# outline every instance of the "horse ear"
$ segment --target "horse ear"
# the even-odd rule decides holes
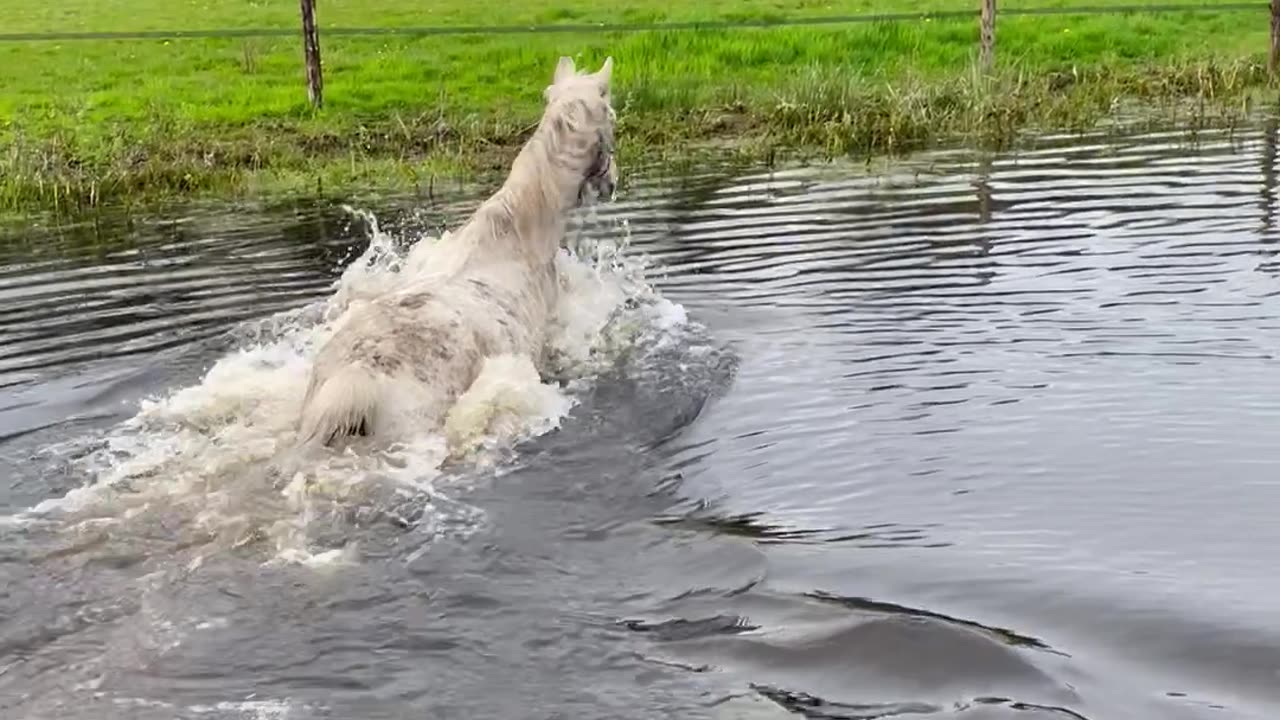
[[[571,76],[575,73],[575,66],[572,58],[563,55],[559,60],[553,78],[553,84],[558,83]]]
[[[596,77],[603,93],[607,93],[610,87],[613,67],[613,59],[610,55],[605,60],[600,70],[596,73]]]

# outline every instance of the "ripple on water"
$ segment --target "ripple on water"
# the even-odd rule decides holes
[[[1269,717],[1279,704],[1273,574],[1265,550],[1280,540],[1269,509],[1280,503],[1273,434],[1280,412],[1280,386],[1272,380],[1280,318],[1273,132],[1203,133],[1194,149],[1177,133],[1114,139],[1046,139],[1012,155],[939,152],[876,173],[840,165],[636,181],[623,202],[600,211],[601,243],[630,241],[626,256],[648,255],[652,287],[710,327],[712,337],[630,353],[627,334],[561,429],[527,446],[489,482],[439,488],[428,500],[375,494],[311,524],[308,540],[326,548],[358,537],[370,562],[318,567],[264,566],[240,549],[195,563],[200,535],[176,516],[140,509],[128,533],[95,516],[55,542],[41,523],[0,526],[0,567],[10,571],[1,597],[0,708],[75,709],[75,682],[120,704],[106,716],[227,717],[288,707],[289,717],[397,715],[406,707],[441,716],[508,717],[535,710],[548,716],[1090,718]],[[49,231],[0,245],[0,388],[0,461],[13,479],[3,502],[15,510],[61,494],[83,480],[84,435],[106,432],[142,394],[193,383],[229,351],[280,336],[282,318],[331,294],[338,259],[364,249],[333,209],[300,207],[266,213],[193,212],[177,220]],[[472,529],[423,544],[402,531],[436,510]],[[406,236],[467,212],[470,194],[405,217]],[[606,301],[579,304],[572,316],[589,325],[609,315]],[[42,695],[35,703],[7,699],[20,685]],[[194,509],[220,496],[190,493]],[[707,347],[730,346],[732,363]]]

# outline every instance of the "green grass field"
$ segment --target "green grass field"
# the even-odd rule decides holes
[[[793,148],[831,153],[899,151],[942,138],[996,141],[1024,128],[1073,129],[1095,123],[1126,97],[1163,104],[1191,97],[1194,113],[1232,111],[1263,86],[1269,20],[1263,3],[1256,11],[1001,18],[998,31],[997,72],[984,80],[976,70],[977,20],[603,34],[554,33],[492,36],[392,37],[325,36],[324,28],[768,19],[910,11],[975,9],[977,0],[704,0],[700,3],[619,0],[609,3],[527,0],[499,10],[476,0],[318,0],[325,69],[325,108],[315,113],[306,104],[299,38],[0,42],[0,148],[0,205],[84,203],[176,192],[264,192],[422,183],[433,174],[456,174],[496,167],[507,160],[539,112],[542,89],[561,53],[593,66],[610,53],[614,58],[622,160],[678,156],[700,141],[733,141],[749,152]],[[2,0],[0,33],[297,27],[297,3],[280,0],[67,0],[39,5]],[[1001,9],[1072,4],[1046,0],[1001,3]],[[1090,6],[1127,4],[1112,0],[1089,0]]]

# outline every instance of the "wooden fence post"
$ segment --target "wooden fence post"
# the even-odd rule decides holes
[[[318,35],[315,20],[315,0],[300,0],[304,41],[304,50],[308,97],[313,108],[319,109],[323,103],[323,83]]]
[[[1269,79],[1274,83],[1280,64],[1280,0],[1270,0],[1270,46],[1268,67]]]
[[[991,71],[994,61],[996,9],[996,0],[982,0],[981,13],[981,36],[980,59],[981,66],[984,71]],[[1280,0],[1272,0],[1273,5],[1280,2]]]

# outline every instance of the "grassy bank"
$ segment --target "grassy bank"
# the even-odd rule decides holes
[[[988,79],[975,72],[977,23],[969,20],[662,32],[421,37],[324,36],[324,26],[488,25],[753,19],[923,10],[927,6],[906,0],[712,0],[679,6],[657,0],[621,0],[611,3],[527,0],[495,13],[492,3],[456,0],[325,0],[318,9],[325,66],[325,108],[315,113],[306,106],[298,38],[0,42],[0,206],[79,204],[142,196],[209,191],[227,193],[422,185],[434,177],[496,168],[505,163],[539,113],[541,93],[558,54],[571,54],[591,65],[613,54],[623,160],[685,155],[692,144],[732,142],[749,154],[794,149],[833,153],[907,150],[943,136],[998,142],[1025,128],[1072,129],[1090,126],[1126,99],[1149,101],[1164,120],[1177,111],[1183,121],[1237,112],[1265,86],[1266,11],[1073,16],[1003,17],[999,25],[998,72]],[[223,0],[195,2],[63,0],[55,3],[11,5],[3,32],[296,27],[296,3]],[[974,0],[930,0],[930,10],[969,10]],[[1009,1],[1001,9],[1064,4],[1050,0]],[[1091,0],[1088,5],[1120,4],[1119,0]]]

